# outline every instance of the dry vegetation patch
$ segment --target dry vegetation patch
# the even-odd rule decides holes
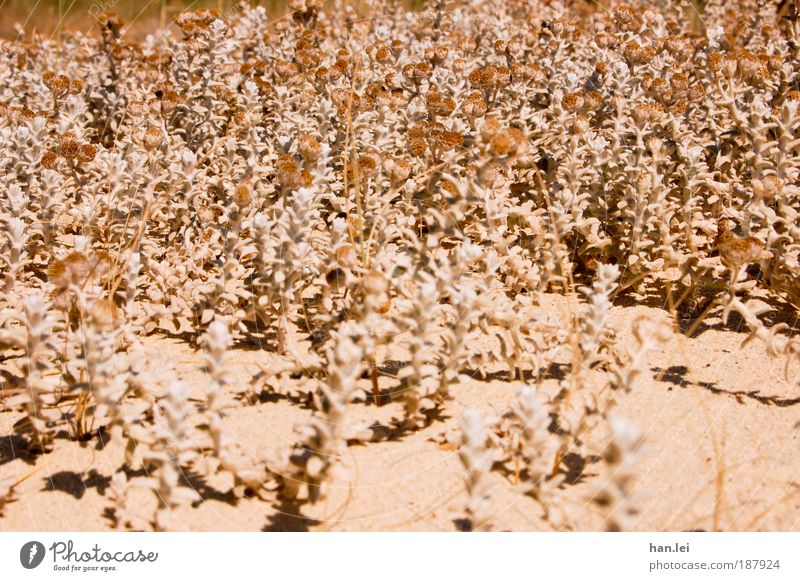
[[[700,27],[680,1],[612,5],[595,11],[573,2],[431,2],[417,13],[395,3],[333,1],[328,11],[306,0],[291,0],[289,16],[272,20],[265,9],[244,3],[222,14],[206,9],[184,12],[166,29],[135,43],[116,14],[98,14],[97,34],[66,33],[57,41],[26,38],[0,44],[0,472],[0,528],[11,529],[483,530],[792,529],[797,527],[797,375],[800,353],[796,324],[800,304],[799,7],[796,2],[706,2]]]

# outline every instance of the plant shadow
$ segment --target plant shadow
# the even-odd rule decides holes
[[[320,525],[321,521],[304,516],[299,512],[304,503],[293,499],[282,498],[275,509],[275,513],[269,517],[267,524],[262,528],[262,532],[310,532],[310,527]]]
[[[38,454],[31,452],[28,448],[28,442],[24,437],[17,434],[0,437],[0,466],[19,459],[30,465],[34,465]]]
[[[775,395],[763,395],[757,390],[727,390],[717,387],[715,383],[702,381],[698,382],[688,380],[687,376],[689,371],[687,367],[682,365],[677,365],[666,368],[654,367],[650,370],[657,374],[656,379],[684,388],[691,387],[699,387],[714,394],[733,398],[740,404],[745,404],[748,400],[767,406],[790,407],[800,404],[800,397],[786,398]]]
[[[110,486],[111,480],[111,476],[104,476],[98,473],[95,469],[91,469],[87,474],[82,474],[72,471],[62,471],[55,473],[44,479],[45,485],[42,491],[59,491],[64,492],[72,496],[78,500],[82,499],[86,492],[92,488],[96,489],[101,496],[104,496],[106,489]]]

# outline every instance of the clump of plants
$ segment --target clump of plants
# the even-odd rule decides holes
[[[468,497],[465,514],[474,529],[489,529],[497,509],[490,478],[504,470],[542,505],[544,519],[562,526],[558,508],[571,454],[599,458],[605,477],[591,500],[609,531],[636,527],[634,463],[642,433],[610,411],[650,372],[643,359],[677,332],[691,334],[706,320],[736,315],[796,381],[800,341],[785,324],[770,325],[769,312],[800,309],[800,95],[797,85],[800,8],[793,3],[708,1],[699,30],[681,1],[609,3],[609,10],[578,11],[572,3],[488,0],[447,7],[436,1],[410,13],[397,3],[363,2],[363,19],[336,0],[327,12],[307,2],[292,2],[287,17],[271,21],[264,9],[245,2],[223,15],[206,9],[181,13],[172,29],[133,43],[115,15],[101,15],[97,34],[79,32],[33,44],[28,37],[0,44],[0,354],[2,404],[22,417],[12,430],[39,461],[64,441],[109,440],[127,450],[112,479],[116,524],[128,528],[173,529],[172,511],[203,500],[191,484],[197,474],[227,477],[235,497],[260,496],[265,502],[315,503],[346,471],[348,447],[440,428],[471,374],[500,373],[504,381],[526,383],[509,410],[469,410],[461,416],[460,454]],[[311,411],[292,443],[259,457],[242,450],[226,429],[226,414],[240,406],[270,405],[270,394],[286,394],[299,385],[292,402]],[[199,401],[189,398],[183,382],[144,354],[143,342],[166,336],[199,349],[208,382]],[[630,328],[614,328],[607,317],[619,297],[634,301],[663,296],[671,324],[637,318]],[[244,385],[230,379],[229,352],[245,345],[264,354],[263,372]],[[153,516],[132,517],[126,499],[135,487],[153,490]],[[527,316],[549,293],[568,297],[569,314]],[[554,394],[542,388],[557,358],[566,366]],[[0,505],[12,495],[15,483],[0,483]],[[127,476],[144,467],[148,481]]]

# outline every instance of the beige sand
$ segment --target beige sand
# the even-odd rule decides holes
[[[782,361],[770,359],[758,341],[739,347],[746,334],[712,319],[694,339],[676,333],[668,344],[648,354],[649,376],[641,377],[634,393],[622,396],[618,412],[635,420],[646,432],[646,446],[639,457],[640,479],[636,489],[640,513],[637,530],[795,530],[800,528],[800,448],[798,436],[800,394],[794,393],[783,377]],[[225,477],[191,479],[205,500],[197,506],[180,509],[174,516],[178,529],[223,531],[300,530],[388,531],[401,530],[455,531],[466,500],[457,453],[444,442],[446,432],[454,430],[460,413],[467,407],[501,411],[514,397],[522,382],[507,382],[497,375],[483,381],[479,376],[456,389],[455,398],[444,406],[444,419],[399,440],[351,446],[342,462],[346,469],[329,497],[315,505],[294,506],[275,497],[235,499]],[[0,479],[34,473],[17,487],[18,500],[6,506],[0,530],[110,530],[109,476],[123,463],[123,452],[116,441],[100,449],[96,438],[82,444],[59,438],[55,451],[31,461],[8,436],[19,415],[7,410],[0,412]],[[284,397],[230,410],[226,419],[230,433],[252,457],[261,457],[266,450],[296,441],[293,427],[312,412]],[[543,508],[509,477],[493,471],[496,530],[553,530],[541,517]],[[205,380],[197,350],[176,339],[148,337],[145,344],[155,354],[167,354],[178,375],[201,397]],[[567,528],[585,530],[598,526],[597,517],[586,502],[597,471],[590,463],[579,481],[559,491]],[[265,352],[240,350],[234,353],[236,380],[246,382],[275,357]],[[655,307],[614,307],[612,319],[623,341],[632,321],[638,314],[666,320],[668,313]],[[387,424],[400,413],[396,403],[377,408],[356,402],[351,413]],[[134,505],[146,521],[153,512],[151,493],[137,490]],[[557,313],[563,306],[563,298],[549,298],[542,308]],[[394,381],[387,376],[380,381],[387,388]]]

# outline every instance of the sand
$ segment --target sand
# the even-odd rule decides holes
[[[645,362],[649,373],[639,379],[633,392],[620,396],[617,412],[636,421],[645,431],[645,443],[638,457],[639,479],[634,492],[639,512],[635,530],[800,530],[800,396],[784,378],[782,361],[770,358],[757,340],[741,347],[747,335],[734,319],[728,325],[711,318],[693,338],[675,332],[669,343],[650,352]],[[275,493],[265,493],[264,498],[238,498],[229,492],[231,482],[223,476],[186,475],[204,500],[174,512],[174,527],[189,531],[452,531],[462,528],[466,498],[457,450],[449,443],[463,409],[476,406],[489,415],[504,410],[525,381],[508,381],[500,370],[482,379],[478,374],[454,390],[454,399],[446,403],[441,418],[422,430],[395,440],[349,446],[329,497],[314,505],[299,505],[280,500]],[[60,437],[51,453],[33,458],[22,449],[20,439],[11,435],[18,413],[0,407],[0,479],[28,477],[17,486],[17,500],[7,505],[0,521],[0,531],[99,531],[112,529],[109,477],[125,462],[120,442],[76,442]],[[542,519],[543,507],[526,493],[525,483],[516,483],[513,474],[491,473],[495,531],[593,530],[601,524],[587,499],[596,485],[598,465],[590,460],[582,471],[556,492],[561,520],[557,525]],[[225,421],[230,434],[252,458],[261,458],[268,450],[297,441],[293,428],[312,413],[296,398],[304,386],[283,384],[278,395],[228,411]],[[193,398],[201,398],[206,380],[199,351],[192,345],[174,338],[151,336],[142,339],[154,358],[161,356],[190,387]],[[237,348],[232,354],[232,372],[238,384],[248,384],[263,366],[274,365],[277,357],[264,351]],[[614,306],[610,317],[622,342],[637,315],[668,321],[668,313],[656,303],[652,306]],[[399,403],[391,403],[378,408],[368,402],[352,404],[350,413],[388,426],[400,413]],[[154,496],[143,489],[132,494],[132,508],[146,521],[153,514]],[[531,313],[557,315],[564,308],[564,298],[550,297]],[[397,380],[382,376],[381,387],[391,387]],[[545,391],[556,386],[555,378],[545,380]],[[783,315],[792,324],[792,314]]]

